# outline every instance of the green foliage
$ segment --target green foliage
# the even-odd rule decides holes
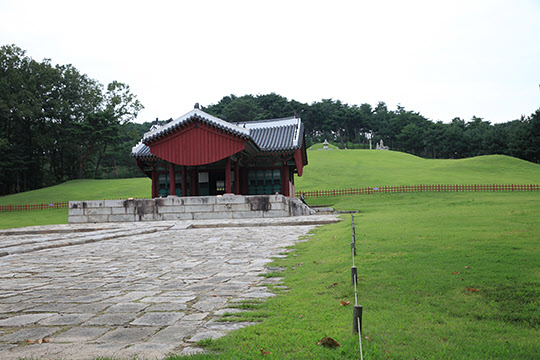
[[[81,73],[71,65],[60,65],[52,66],[49,59],[38,62],[27,56],[25,51],[13,45],[0,47],[0,195],[25,191],[51,185],[74,178],[98,177],[101,165],[111,158],[111,150],[118,150],[119,145],[124,141],[122,128],[136,117],[138,113],[143,107],[132,93],[127,85],[114,81],[110,83],[105,91],[100,83]],[[140,139],[130,139],[133,145]],[[116,169],[116,161],[113,156],[112,161]],[[121,154],[123,159],[129,154]]]

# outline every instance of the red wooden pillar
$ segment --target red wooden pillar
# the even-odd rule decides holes
[[[290,186],[289,185],[289,166],[285,165],[281,167],[281,191],[284,196],[290,196],[289,191]]]
[[[169,163],[169,172],[170,190],[170,195],[172,196],[176,196],[175,177],[175,172],[174,165],[173,163]]]
[[[234,194],[239,195],[240,193],[240,184],[239,167],[238,162],[235,162],[234,171]]]
[[[152,198],[155,198],[159,196],[158,187],[158,175],[155,167],[152,167],[152,173],[151,177],[152,181]]]
[[[186,166],[183,166],[181,167],[182,171],[182,196],[185,197],[187,196],[186,181]]]
[[[225,160],[225,193],[229,194],[232,192],[231,179],[231,162],[230,157],[227,157]]]

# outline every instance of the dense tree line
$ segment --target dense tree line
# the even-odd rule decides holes
[[[81,73],[71,65],[52,65],[49,59],[38,62],[27,56],[23,50],[14,45],[0,47],[0,195],[29,190],[51,185],[70,179],[88,177],[92,178],[102,175],[104,166],[112,167],[117,176],[132,174],[119,174],[115,162],[120,160],[114,153],[122,150],[122,159],[126,159],[124,142],[138,135],[136,127],[124,126],[134,119],[143,107],[125,84],[115,81],[105,86]]]
[[[369,148],[370,138],[373,146],[381,141],[391,149],[429,158],[462,158],[492,154],[504,154],[537,163],[540,163],[540,109],[527,117],[505,123],[494,124],[474,116],[469,122],[455,117],[450,123],[434,122],[417,113],[398,106],[396,110],[389,110],[384,102],[379,102],[374,108],[371,104],[349,105],[338,100],[326,99],[307,105],[273,93],[267,95],[225,96],[219,103],[206,107],[205,111],[230,121],[244,121],[285,117],[296,114],[302,118],[306,128],[306,141],[309,145],[327,140],[342,148]]]
[[[78,178],[115,178],[143,176],[130,155],[131,149],[150,128],[151,123],[139,124],[132,122],[143,107],[126,84],[115,81],[105,86],[81,73],[71,65],[52,65],[51,60],[35,61],[15,45],[0,47],[0,195],[35,189]],[[374,108],[371,104],[349,105],[337,100],[328,99],[306,104],[272,93],[264,95],[225,96],[216,104],[209,105],[202,110],[231,122],[287,117],[295,115],[300,116],[305,124],[307,145],[328,140],[341,148],[369,148],[370,139],[373,146],[382,140],[392,149],[430,158],[460,158],[491,154],[505,154],[537,163],[540,163],[540,109],[527,117],[501,124],[494,124],[474,116],[469,122],[455,117],[451,123],[434,122],[413,111],[398,106],[396,110],[389,110],[384,102],[379,102]]]

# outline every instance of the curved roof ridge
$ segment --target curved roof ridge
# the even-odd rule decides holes
[[[150,141],[157,137],[161,136],[170,132],[193,119],[198,119],[209,124],[226,130],[240,136],[249,137],[249,130],[247,129],[223,120],[204,112],[199,109],[194,109],[189,112],[170,122],[154,130],[148,132],[144,134],[143,139],[144,142]]]
[[[239,122],[235,124],[244,128],[266,128],[282,126],[287,126],[295,124],[299,118],[293,117],[286,118],[258,120],[243,122]]]

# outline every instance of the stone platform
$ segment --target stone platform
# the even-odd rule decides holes
[[[120,222],[149,221],[189,220],[214,219],[272,218],[309,215],[314,212],[298,199],[279,195],[254,195],[250,196],[236,195],[223,195],[225,196],[173,197],[149,199],[117,200],[69,201],[69,223]]]
[[[0,359],[94,359],[100,357],[119,359],[161,359],[170,354],[186,354],[203,351],[195,345],[199,340],[224,336],[228,332],[251,324],[215,321],[224,313],[240,310],[228,307],[241,300],[265,299],[276,295],[265,286],[279,282],[281,278],[265,278],[258,275],[273,270],[264,266],[273,258],[282,257],[286,247],[292,245],[317,225],[337,221],[334,215],[232,220],[156,221],[136,224],[128,223],[73,224],[0,230]],[[50,342],[28,344],[25,339],[36,341],[45,338]]]

